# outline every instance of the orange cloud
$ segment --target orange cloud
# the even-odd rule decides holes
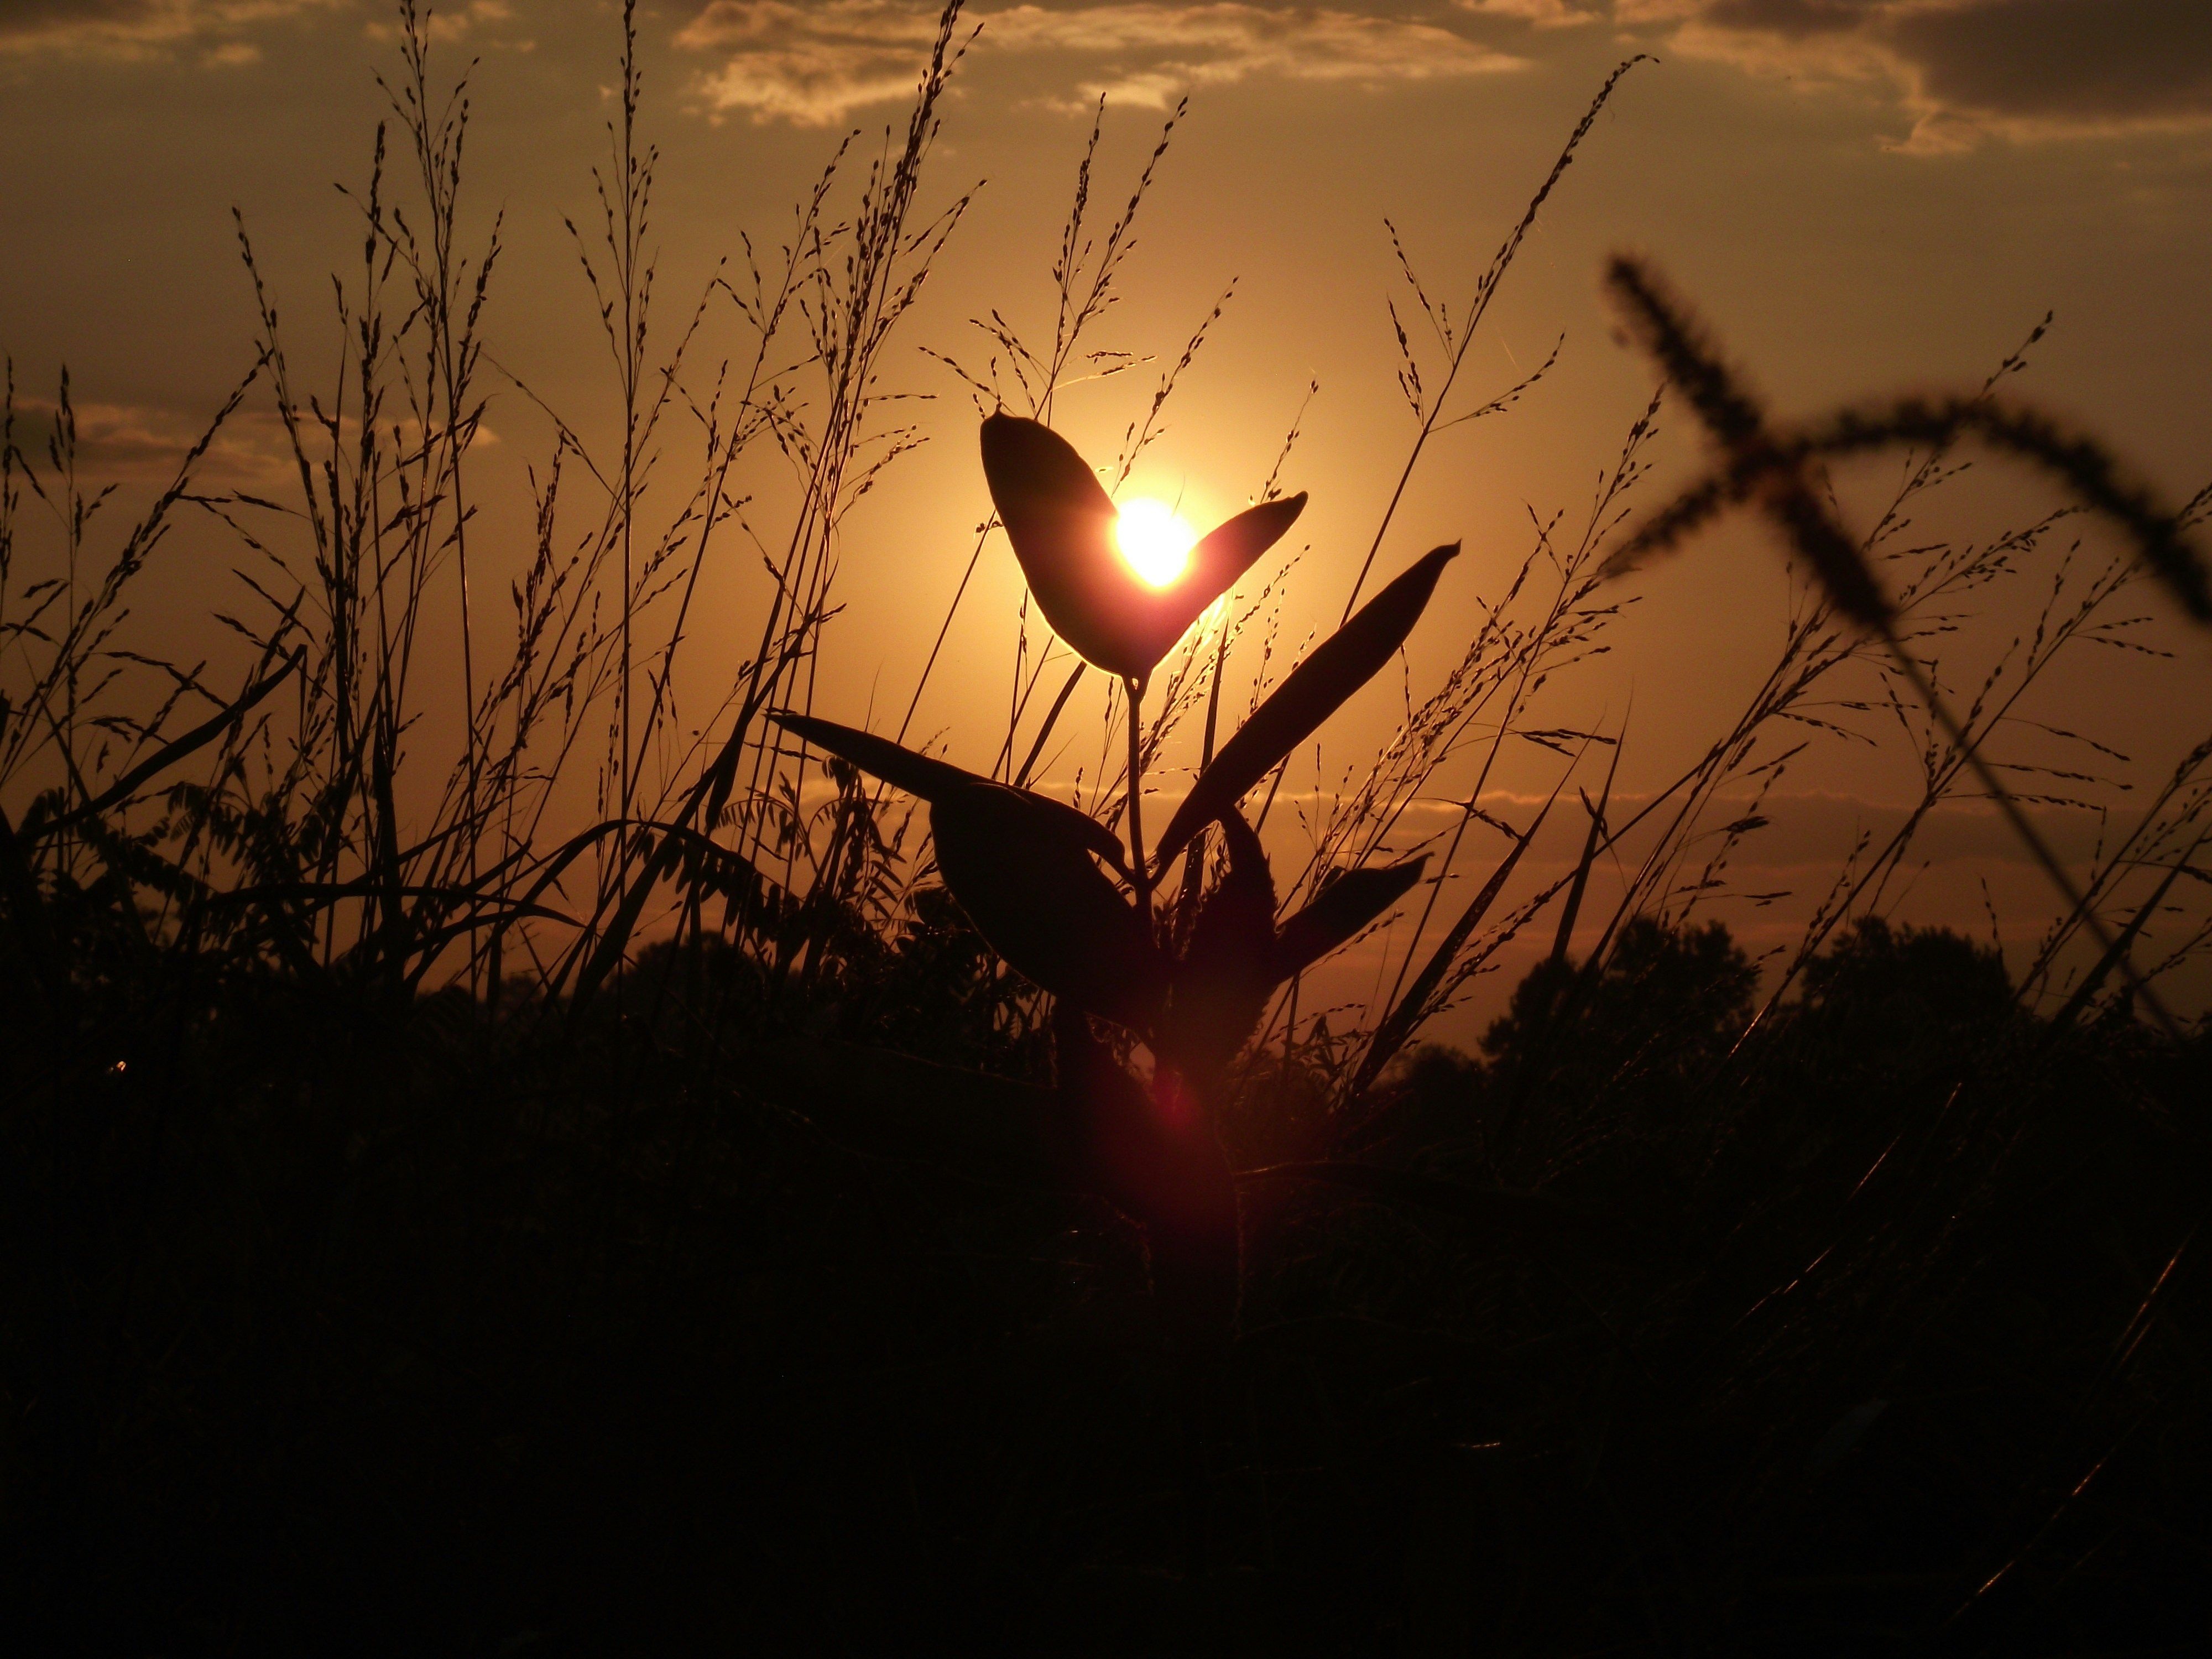
[[[977,52],[1021,56],[1040,64],[1039,94],[1048,101],[1087,101],[1103,93],[1118,100],[1160,106],[1182,89],[1260,78],[1363,85],[1481,76],[1522,68],[1524,62],[1424,17],[1319,6],[1279,6],[1244,0],[1097,0],[1097,3],[969,9],[966,21],[981,26]],[[722,59],[697,84],[709,108],[812,125],[842,121],[856,108],[910,96],[920,56],[933,36],[939,6],[923,0],[714,0],[676,36],[678,46]],[[1489,9],[1528,20],[1552,9],[1549,0],[1494,0]]]
[[[164,60],[190,58],[208,67],[226,67],[256,63],[263,53],[252,36],[285,21],[333,15],[353,9],[354,0],[0,0],[0,55],[50,54],[125,61]],[[428,9],[429,38],[441,43],[466,40],[514,50],[531,50],[528,40],[484,40],[514,21],[511,0],[452,0]],[[364,26],[372,40],[390,43],[401,33],[386,4],[373,8],[385,15]]]
[[[1510,19],[1540,28],[1577,27],[1604,21],[1605,0],[1453,0],[1460,9],[1486,17]]]

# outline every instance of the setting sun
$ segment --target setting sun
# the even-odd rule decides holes
[[[1197,532],[1167,504],[1157,500],[1139,498],[1121,506],[1115,530],[1115,541],[1119,552],[1143,581],[1153,587],[1165,587],[1176,580],[1188,567],[1191,550],[1197,539]]]

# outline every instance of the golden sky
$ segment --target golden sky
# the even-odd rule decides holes
[[[1513,408],[1437,438],[1382,546],[1386,576],[1437,541],[1465,541],[1408,655],[1408,687],[1434,683],[1553,514],[1574,526],[1653,386],[1650,368],[1614,337],[1596,281],[1607,252],[1638,248],[1673,276],[1785,416],[1875,392],[1978,385],[2048,311],[2057,321],[2014,388],[2101,432],[2174,503],[2212,477],[2212,9],[2199,0],[1373,0],[1294,6],[1250,0],[1061,0],[969,8],[982,31],[957,72],[923,198],[931,211],[981,184],[887,367],[931,441],[849,520],[820,712],[854,721],[904,702],[987,507],[967,393],[923,345],[980,368],[990,347],[969,320],[996,309],[1020,330],[1049,329],[1052,256],[1096,100],[1108,100],[1095,193],[1115,211],[1177,99],[1190,96],[1097,344],[1158,360],[1060,395],[1054,423],[1102,465],[1218,297],[1236,291],[1178,388],[1130,490],[1177,498],[1201,528],[1251,498],[1316,381],[1282,483],[1312,492],[1279,632],[1287,647],[1334,620],[1412,441],[1388,301],[1411,315],[1386,216],[1426,288],[1455,312],[1609,70],[1641,53],[1484,319],[1456,398],[1471,409],[1560,355]],[[345,0],[0,0],[0,338],[25,397],[45,398],[67,363],[93,462],[133,486],[154,477],[251,360],[252,318],[229,210],[241,210],[302,361],[330,361],[329,271],[352,269],[359,235],[333,181],[359,185],[395,52],[388,9]],[[844,132],[870,155],[908,100],[937,8],[902,0],[715,0],[640,12],[648,131],[661,150],[654,233],[664,315],[684,313],[744,230],[769,250]],[[611,380],[562,217],[588,222],[592,167],[604,163],[620,20],[607,5],[477,0],[436,20],[450,65],[477,57],[465,228],[506,216],[488,329],[494,356],[585,433],[605,430]],[[1771,654],[1788,591],[1757,526],[1735,525],[1622,588],[1642,594],[1601,659],[1554,691],[1557,725],[1632,726],[1618,790],[1649,793],[1710,738]],[[2212,653],[2147,595],[2148,634],[2176,659],[2093,664],[2054,681],[2032,712],[2125,752],[2109,787],[2160,775],[2203,731]],[[1856,831],[1911,798],[1911,745],[1834,744],[1797,763],[1758,863],[1814,884]],[[1019,576],[1000,544],[979,568],[921,718],[957,759],[983,767],[1004,733]],[[1924,915],[1986,932],[1984,896],[2031,933],[2042,896],[2016,854],[1962,809],[1911,898]],[[1982,460],[1929,530],[1984,540],[2057,501]],[[173,632],[227,601],[229,556],[197,540],[182,548],[138,623]],[[521,506],[520,464],[544,447],[544,419],[511,390],[493,401],[487,519]],[[1310,790],[1382,740],[1398,686],[1346,712]],[[234,480],[270,477],[277,434],[265,410],[241,422],[216,459]],[[1644,501],[1692,475],[1701,453],[1686,413],[1666,414]],[[2033,620],[2024,597],[1962,625],[1960,679]],[[1550,789],[1558,757],[1522,749],[1497,781],[1504,801]],[[693,658],[697,703],[747,647],[742,622]],[[720,615],[750,615],[758,573],[741,562],[709,581]],[[1875,466],[1838,481],[1847,510],[1875,499],[1893,473]]]

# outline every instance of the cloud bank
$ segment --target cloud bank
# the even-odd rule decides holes
[[[2212,0],[975,0],[965,16],[981,27],[977,59],[1015,65],[1039,104],[1079,106],[1100,94],[1158,107],[1184,90],[1261,79],[1370,88],[1483,76],[1527,67],[1561,42],[1606,38],[1812,87],[1857,85],[1895,106],[1907,131],[1896,148],[1928,154],[1968,149],[1991,138],[2025,141],[2212,128]],[[702,66],[692,91],[708,113],[814,125],[843,123],[863,107],[905,100],[933,33],[939,0],[714,0],[688,17],[676,13],[674,45]],[[116,61],[184,60],[219,66],[255,62],[271,27],[356,12],[353,0],[0,0],[0,60],[61,55]],[[433,14],[437,39],[505,35],[520,9],[507,0],[454,0]],[[374,4],[364,12],[373,37],[392,33]]]
[[[1160,106],[1182,90],[1261,78],[1367,86],[1470,77],[1521,69],[1525,62],[1437,21],[1480,9],[1527,23],[1563,18],[1561,0],[1490,0],[1485,8],[1437,9],[1436,19],[1401,11],[1259,3],[1248,0],[1102,0],[1097,3],[970,8],[965,21],[981,26],[977,56],[1018,60],[1045,102],[1086,102],[1103,93],[1117,101]],[[811,125],[842,122],[862,106],[908,98],[939,9],[927,0],[714,0],[676,36],[678,46],[720,60],[699,77],[698,92],[711,110]]]
[[[1796,77],[1815,83],[1861,82],[1893,95],[1913,124],[1900,148],[1928,154],[1964,149],[1992,137],[2019,140],[2177,130],[2212,125],[2212,4],[2206,0],[1617,0],[1616,22],[1655,32],[1674,50],[1764,74]]]
[[[1025,3],[970,6],[968,21],[983,25],[977,53],[1018,62],[1044,103],[1079,104],[1100,94],[1157,106],[1183,89],[1262,78],[1370,86],[1480,76],[1527,66],[1552,41],[1603,35],[1812,87],[1858,84],[1895,105],[1909,130],[1896,147],[1926,154],[1966,149],[1993,137],[2020,141],[2212,126],[2212,0],[1340,0],[1322,5],[1252,0],[1031,0]],[[711,112],[811,125],[842,122],[860,107],[905,99],[934,29],[936,0],[714,0],[677,33],[678,46],[718,61],[699,76],[696,89]]]

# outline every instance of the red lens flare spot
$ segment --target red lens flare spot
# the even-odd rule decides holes
[[[1189,1127],[1195,1119],[1195,1103],[1190,1097],[1181,1077],[1172,1070],[1162,1068],[1155,1073],[1152,1091],[1154,1101],[1164,1124],[1172,1130],[1181,1131]]]

